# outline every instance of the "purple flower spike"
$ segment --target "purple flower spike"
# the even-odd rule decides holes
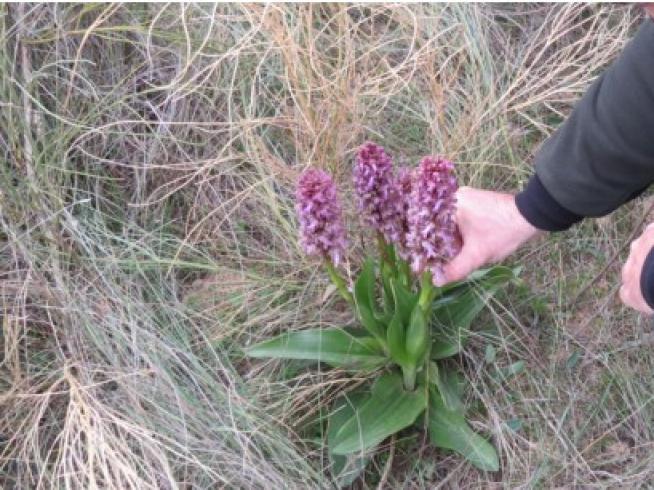
[[[456,206],[455,193],[457,189],[457,181],[453,171],[453,163],[439,157],[424,157],[415,172],[408,216],[409,231],[408,236],[408,246],[410,250],[411,266],[414,272],[419,274],[426,270],[431,270],[434,283],[441,283],[443,279],[443,266],[458,253],[461,245],[454,217]]]
[[[401,214],[401,203],[394,180],[392,160],[382,147],[367,141],[358,151],[354,168],[354,185],[358,198],[359,210],[363,213],[366,223],[383,235],[388,242],[396,243],[400,240],[401,228],[400,218]]]
[[[296,209],[299,217],[300,227],[300,243],[306,254],[310,256],[317,256],[330,261],[337,267],[344,257],[347,244],[341,214],[341,208],[334,183],[330,175],[320,169],[309,169],[300,175],[296,192]]]

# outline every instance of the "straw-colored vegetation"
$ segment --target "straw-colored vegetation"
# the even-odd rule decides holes
[[[296,241],[293,188],[298,173],[311,164],[333,171],[343,189],[350,186],[352,152],[367,138],[382,143],[401,161],[412,164],[423,154],[443,153],[456,162],[462,184],[516,191],[530,175],[532,157],[541,141],[557,127],[595,76],[619,53],[643,15],[634,5],[532,5],[163,5],[89,4],[12,4],[0,8],[0,488],[329,488],[332,484],[319,430],[319,418],[337,394],[359,382],[340,371],[313,370],[274,361],[243,360],[241,347],[288,329],[347,324],[353,320],[315,263],[303,257]],[[487,488],[492,481],[507,487],[640,486],[654,481],[653,339],[648,322],[619,305],[615,295],[624,245],[641,223],[646,208],[640,200],[606,219],[593,221],[528,246],[509,262],[522,265],[523,285],[507,290],[490,304],[460,362],[473,386],[467,398],[475,430],[491,437],[500,454],[501,472],[482,473],[454,456],[428,448],[420,436],[399,437],[385,444],[355,486],[398,488]],[[522,359],[527,367],[508,380],[505,368]],[[352,243],[351,257],[360,257],[369,243]]]

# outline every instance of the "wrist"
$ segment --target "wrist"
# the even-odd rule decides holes
[[[544,233],[544,230],[536,227],[528,220],[525,217],[518,207],[516,200],[516,196],[511,196],[511,206],[513,215],[511,219],[512,226],[514,230],[514,234],[513,238],[516,243],[516,248],[524,243],[540,234]]]
[[[528,183],[522,191],[515,196],[515,204],[520,214],[530,225],[539,230],[552,232],[565,230],[583,219],[583,217],[565,208],[559,204],[544,186],[537,174],[533,174]]]

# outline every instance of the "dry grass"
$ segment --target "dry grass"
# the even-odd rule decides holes
[[[352,318],[326,286],[325,276],[298,251],[292,195],[296,175],[310,164],[330,169],[347,191],[352,152],[365,138],[380,141],[405,163],[435,151],[457,160],[460,181],[485,188],[515,190],[529,177],[532,152],[556,127],[598,72],[617,55],[639,21],[640,11],[627,6],[586,5],[240,5],[18,4],[0,6],[0,314],[2,318],[0,377],[0,486],[11,488],[315,488],[332,486],[315,422],[339,391],[358,382],[339,372],[304,372],[299,365],[243,362],[239,347],[280,330],[350,322]],[[473,387],[469,399],[476,428],[490,434],[501,452],[502,470],[496,474],[482,474],[452,456],[425,448],[420,441],[396,440],[392,461],[382,450],[357,486],[374,487],[386,467],[387,487],[487,488],[493,482],[507,487],[642,486],[654,481],[651,327],[615,302],[618,261],[576,301],[572,301],[618,251],[644,211],[638,203],[601,222],[591,222],[529,246],[513,259],[524,264],[525,285],[507,292],[491,305],[462,361]],[[528,368],[519,376],[503,380],[498,369],[524,359]],[[350,254],[354,265],[368,243],[357,240]],[[483,361],[490,345],[496,351],[495,360]]]

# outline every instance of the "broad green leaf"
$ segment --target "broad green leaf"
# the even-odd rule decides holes
[[[428,347],[429,337],[429,331],[425,314],[420,305],[416,303],[412,312],[409,325],[406,331],[406,351],[413,364],[417,365],[421,365]]]
[[[391,283],[393,276],[393,272],[390,266],[384,263],[381,268],[381,273],[383,290],[384,308],[385,312],[391,315],[395,308],[394,298]]]
[[[379,340],[383,339],[384,335],[384,328],[382,323],[378,321],[373,312],[366,304],[362,303],[357,303],[358,316],[364,328],[372,335]]]
[[[465,288],[471,284],[477,284],[482,282],[490,276],[497,274],[499,269],[503,275],[508,272],[512,275],[514,280],[520,274],[521,268],[520,266],[512,268],[512,269],[505,266],[495,266],[483,269],[479,269],[469,274],[467,278],[461,281],[453,282],[439,288],[440,296],[444,296]]]
[[[474,320],[484,308],[489,298],[493,295],[504,285],[515,277],[514,270],[500,265],[492,268],[475,272],[467,282],[452,286],[439,298],[433,303],[432,308],[434,312],[435,327],[433,329],[433,341],[431,351],[431,359],[443,359],[457,354],[462,348],[467,338],[470,326]]]
[[[431,359],[438,360],[447,358],[457,354],[462,348],[463,342],[466,338],[455,338],[451,337],[447,339],[442,338],[436,339],[432,342],[432,347],[430,353]],[[444,335],[441,331],[440,335]]]
[[[427,398],[424,388],[420,387],[410,393],[404,389],[401,374],[394,372],[380,377],[372,387],[371,394],[362,404],[357,407],[354,414],[341,428],[336,434],[334,444],[331,450],[335,454],[349,454],[357,452],[362,452],[377,445],[387,437],[411,425],[427,406]]]
[[[458,329],[468,329],[476,316],[482,311],[488,300],[504,285],[515,278],[513,270],[507,267],[497,266],[490,269],[478,272],[474,280],[466,281],[466,288],[457,288],[442,299],[440,303],[436,301],[434,305],[435,318],[441,325]]]
[[[336,434],[341,428],[355,413],[355,407],[359,406],[366,398],[365,393],[348,393],[342,397],[334,406],[332,411],[329,416],[327,435],[328,452],[331,463],[330,471],[337,485],[341,488],[351,484],[362,472],[370,459],[370,454],[362,454],[339,455],[335,454],[330,450],[333,446]]]
[[[495,448],[485,439],[471,429],[460,411],[451,410],[446,407],[441,396],[436,389],[431,389],[430,394],[429,423],[429,433],[431,442],[438,447],[452,450],[460,454],[477,468],[488,471],[497,471],[499,467],[499,459]]]
[[[365,261],[359,276],[355,282],[355,296],[357,301],[370,306],[374,305],[375,295],[375,263],[373,259],[369,258],[365,260]]]
[[[392,277],[391,282],[395,304],[395,311],[401,315],[401,319],[404,325],[409,323],[413,311],[419,299],[419,295],[411,292],[409,288],[408,288],[398,280]]]
[[[456,372],[445,367],[439,369],[436,363],[430,361],[429,366],[430,371],[429,378],[430,382],[436,385],[437,390],[441,397],[443,402],[448,410],[459,412],[464,415],[464,406],[462,400],[461,380]]]
[[[400,365],[406,365],[410,360],[405,347],[405,329],[400,317],[399,313],[396,312],[388,326],[387,333],[387,342],[390,355],[395,362]]]
[[[312,360],[325,362],[334,366],[352,368],[371,369],[383,365],[386,361],[382,348],[376,339],[366,336],[355,336],[341,328],[332,328],[328,329],[316,329],[292,332],[286,333],[267,341],[262,342],[246,349],[245,353],[250,357],[263,358],[267,357],[274,358]]]
[[[357,311],[364,328],[376,338],[384,343],[384,325],[378,320],[379,316],[376,311],[375,288],[376,277],[375,274],[375,262],[369,257],[365,262],[363,267],[354,285],[354,295]]]

